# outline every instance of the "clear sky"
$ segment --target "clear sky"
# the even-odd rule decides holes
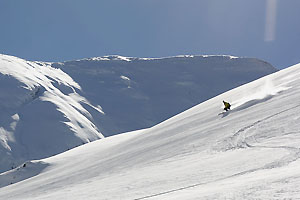
[[[116,54],[125,56],[148,57],[161,57],[188,54],[226,54],[244,57],[254,57],[262,59],[280,69],[300,62],[300,0],[0,0],[0,53],[13,55],[30,60],[53,61],[62,61],[90,57]]]

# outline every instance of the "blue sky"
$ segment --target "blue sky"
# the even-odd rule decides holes
[[[244,57],[254,57],[262,59],[280,69],[300,62],[300,0],[294,0],[162,0],[53,0],[49,1],[43,0],[0,0],[0,53],[18,56],[30,60],[53,61],[62,61],[82,58],[115,54],[126,56],[149,57],[161,57],[188,54],[227,54]],[[266,33],[272,34],[267,40]],[[266,14],[271,11],[271,15]],[[266,16],[270,17],[266,21]]]

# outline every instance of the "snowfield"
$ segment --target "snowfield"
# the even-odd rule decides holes
[[[229,56],[185,56],[156,59],[148,59],[132,58],[121,56],[109,56],[58,63],[33,62],[10,56],[0,54],[0,173],[14,168],[29,160],[41,159],[46,158],[83,144],[123,132],[148,128],[222,92],[276,71],[270,64],[256,59],[244,58],[233,58]],[[209,76],[219,81],[206,78]]]
[[[184,199],[300,199],[300,69],[300,64],[298,64],[239,87],[208,100],[155,126],[150,128],[109,137],[89,143],[55,156],[44,159],[27,162],[15,169],[0,174],[0,199],[28,199],[32,200],[53,199],[115,199],[130,200],[155,199],[159,200]],[[222,99],[232,103],[232,111],[222,113]]]

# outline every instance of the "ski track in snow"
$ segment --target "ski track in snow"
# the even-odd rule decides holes
[[[300,105],[296,105],[273,114],[262,119],[256,121],[240,129],[227,139],[223,141],[231,145],[229,148],[223,149],[221,146],[221,151],[225,151],[232,150],[240,148],[249,148],[272,149],[282,149],[290,152],[289,155],[282,158],[266,164],[262,167],[257,168],[237,173],[230,176],[207,182],[203,183],[194,184],[187,186],[158,193],[134,199],[134,200],[138,200],[147,199],[169,194],[188,189],[193,188],[207,184],[215,183],[221,181],[235,177],[264,170],[283,167],[293,162],[297,161],[300,157],[300,148],[293,147],[289,146],[271,146],[253,145],[247,144],[245,132],[250,129],[257,125],[284,113],[295,109],[300,107]],[[228,112],[220,113],[224,116],[221,117],[226,117],[233,112],[237,112],[241,110],[245,109],[258,103],[264,102],[272,98],[272,96],[265,95],[267,96],[259,100],[251,100],[249,104],[247,101],[246,103],[242,104],[237,108]]]
[[[300,107],[300,105],[297,105],[292,107],[276,113],[260,120],[258,120],[251,124],[240,129],[230,137],[227,140],[226,138],[227,142],[231,144],[231,147],[227,149],[225,149],[225,151],[237,148],[251,147],[255,147],[253,146],[248,144],[245,140],[246,136],[244,135],[243,135],[245,131],[261,123],[265,122],[265,121],[281,114],[296,108]]]
[[[253,173],[261,170],[265,170],[269,169],[278,168],[285,166],[299,159],[300,157],[300,148],[293,147],[287,146],[264,146],[256,145],[254,146],[249,144],[245,141],[245,137],[244,136],[241,142],[233,142],[237,144],[231,146],[233,147],[231,148],[223,150],[225,151],[232,150],[238,148],[251,148],[282,149],[287,151],[291,153],[287,157],[283,157],[283,158],[267,164],[265,166],[237,173],[226,177],[211,181],[208,182],[195,184],[162,192],[155,194],[150,195],[137,198],[133,199],[135,200],[139,200],[148,199],[165,195],[192,188],[208,184],[215,183],[228,179],[233,178],[238,176],[242,176],[246,174]],[[229,140],[233,141],[240,140],[242,136],[241,136],[246,130],[251,128],[257,125],[257,124],[262,123],[267,120],[286,112],[297,108],[300,107],[300,105],[297,105],[290,108],[286,109],[264,118],[260,120],[258,120],[251,124],[242,128],[235,133],[234,135],[229,138]],[[239,145],[241,144],[239,143],[243,144],[245,145]]]
[[[297,160],[300,158],[300,149],[298,148],[289,147],[283,146],[276,147],[266,146],[256,146],[252,148],[279,148],[287,150],[291,152],[291,154],[290,158],[284,158],[282,159],[268,164],[263,167],[258,168],[241,172],[226,177],[211,181],[203,183],[201,183],[190,185],[183,187],[159,193],[146,196],[133,199],[135,200],[139,200],[148,199],[165,195],[172,193],[178,192],[180,191],[189,189],[208,184],[215,183],[229,179],[236,177],[245,175],[247,174],[256,172],[261,170],[265,170],[269,169],[278,168],[288,165],[288,164]]]

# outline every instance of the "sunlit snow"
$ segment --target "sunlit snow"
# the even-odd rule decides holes
[[[266,76],[276,70],[266,62],[254,59],[225,56],[180,56],[156,59],[143,59],[120,56],[110,56],[59,63],[50,63],[26,61],[12,56],[0,55],[0,164],[0,199],[163,199],[253,199],[300,198],[298,186],[300,182],[299,163],[299,115],[300,65]],[[222,103],[223,99],[232,103],[232,111],[223,112]],[[264,77],[248,84],[244,84],[263,76]],[[104,138],[105,133],[113,136]]]
[[[181,199],[300,199],[300,151],[299,147],[300,141],[299,131],[300,127],[300,64],[286,69],[267,76],[224,93],[200,104],[151,128],[122,134],[110,137],[87,144],[58,155],[45,159],[28,162],[13,170],[0,174],[1,185],[0,194],[0,199],[118,199],[127,200],[157,199],[162,200]],[[231,102],[239,101],[239,104],[233,104],[231,112],[222,112],[221,103],[225,99]]]
[[[13,168],[25,161],[29,159],[38,159],[50,156],[64,151],[87,142],[102,138],[104,137],[93,122],[93,117],[83,105],[87,105],[98,112],[103,113],[101,107],[92,105],[87,99],[77,93],[82,89],[72,78],[60,69],[54,68],[48,63],[26,61],[12,56],[0,55],[0,80],[1,84],[0,105],[0,118],[1,122],[0,127],[0,133],[1,142],[0,150],[1,158],[0,171]],[[52,103],[55,109],[48,109],[52,107]]]

